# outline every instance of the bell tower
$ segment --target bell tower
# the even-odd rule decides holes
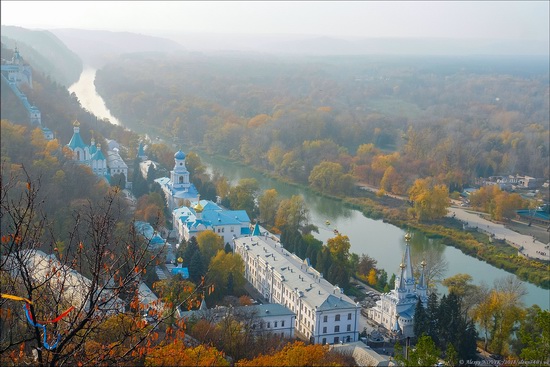
[[[185,154],[180,150],[174,155],[175,163],[174,169],[171,172],[171,180],[173,189],[189,189],[190,185],[189,178],[189,173],[186,168],[185,161]]]

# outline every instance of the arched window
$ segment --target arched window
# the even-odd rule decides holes
[[[76,151],[76,158],[79,162],[80,160],[80,151]]]
[[[183,176],[180,176],[179,179],[179,183],[182,184],[183,182]]]

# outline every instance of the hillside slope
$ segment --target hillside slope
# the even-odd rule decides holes
[[[35,70],[39,71],[45,75],[49,75],[53,80],[67,87],[77,81],[83,69],[82,60],[72,51],[57,37],[52,33],[46,30],[31,30],[14,26],[1,26],[2,43],[8,48],[12,49],[17,45],[21,53],[25,56],[25,60],[31,64]]]
[[[184,49],[179,43],[168,39],[127,32],[116,32],[97,30],[67,29],[56,29],[50,31],[61,39],[67,46],[78,54],[83,60],[85,64],[99,68],[108,61],[114,57],[127,53],[152,52],[165,52],[180,51]]]

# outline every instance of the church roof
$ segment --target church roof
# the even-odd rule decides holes
[[[174,158],[176,159],[181,160],[185,159],[186,155],[180,150],[179,151],[175,153]]]
[[[68,145],[68,147],[72,149],[73,150],[77,148],[79,148],[83,149],[87,147],[86,143],[85,145],[81,137],[79,132],[74,132],[72,137]]]
[[[101,149],[97,149],[97,151],[92,155],[91,160],[105,160],[105,157],[102,152]]]

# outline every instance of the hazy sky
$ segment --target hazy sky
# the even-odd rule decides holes
[[[185,1],[7,1],[1,0],[1,25],[15,25],[27,28],[75,28],[138,32],[148,34],[168,30],[188,32],[255,34],[293,34],[360,37],[419,37],[525,39],[549,40],[549,1],[397,1]]]

